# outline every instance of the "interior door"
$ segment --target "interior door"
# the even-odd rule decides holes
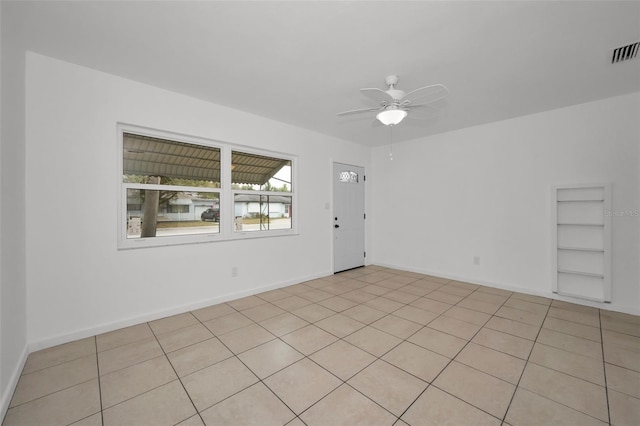
[[[362,266],[365,262],[365,241],[364,232],[365,228],[364,195],[364,168],[340,163],[333,163],[333,207],[334,265],[334,273]]]

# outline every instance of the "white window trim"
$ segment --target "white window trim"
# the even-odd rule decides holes
[[[117,212],[118,216],[117,227],[117,246],[118,250],[205,243],[224,241],[298,235],[298,215],[297,194],[299,187],[297,176],[297,156],[274,151],[259,149],[247,146],[165,131],[124,123],[117,123],[117,179],[118,189]],[[129,133],[210,147],[219,148],[221,161],[220,182],[221,188],[191,187],[124,183],[122,178],[123,164],[123,133]],[[219,193],[220,211],[219,233],[169,236],[145,238],[127,238],[127,189],[140,189],[138,188],[182,191],[182,190]],[[233,150],[240,151],[244,153],[275,157],[291,161],[291,192],[244,191],[231,189],[231,154]],[[234,207],[234,197],[235,193],[246,193],[260,195],[270,195],[291,196],[294,215],[291,219],[291,229],[286,229],[251,231],[234,231],[235,212]]]

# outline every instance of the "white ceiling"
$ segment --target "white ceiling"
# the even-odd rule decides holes
[[[364,2],[323,1],[249,2],[242,1],[110,2],[10,2],[2,1],[2,33],[32,51],[358,143],[374,146],[389,143],[389,128],[371,126],[373,115],[337,117],[337,112],[373,105],[357,90],[362,87],[384,87],[384,77],[392,73],[400,76],[398,88],[406,90],[441,82],[451,92],[437,119],[406,120],[394,129],[394,142],[633,92],[640,91],[640,58],[611,66],[611,49],[640,40],[640,1],[541,2],[491,1],[384,1]]]

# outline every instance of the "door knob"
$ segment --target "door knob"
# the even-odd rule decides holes
[[[339,228],[340,227],[337,223],[336,225],[335,223],[334,228]]]

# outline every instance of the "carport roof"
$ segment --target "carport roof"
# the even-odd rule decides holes
[[[123,174],[128,175],[161,176],[165,177],[220,182],[220,152],[219,148],[174,141],[128,133],[124,133],[123,140],[124,151],[123,162]],[[289,164],[289,160],[244,153],[234,151],[232,155],[232,182],[240,184],[253,184],[262,185],[269,181],[282,167]]]

